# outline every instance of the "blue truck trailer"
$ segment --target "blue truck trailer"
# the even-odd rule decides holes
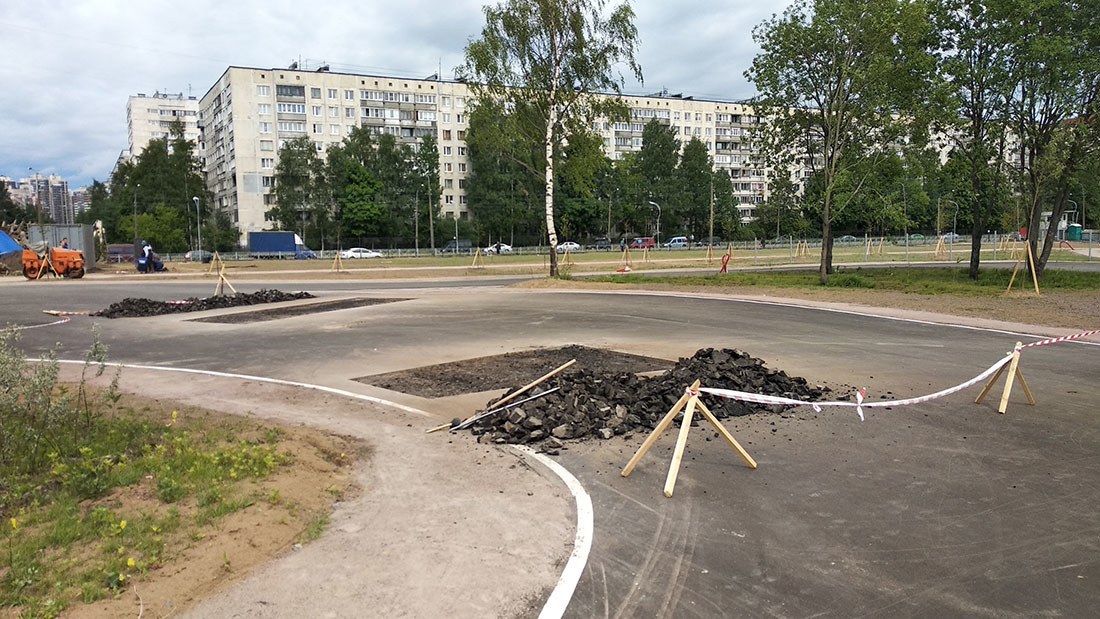
[[[301,238],[295,232],[271,231],[263,232],[249,232],[249,257],[270,259],[277,258],[312,259],[317,257],[314,252],[305,246]]]

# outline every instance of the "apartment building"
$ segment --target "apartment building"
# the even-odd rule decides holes
[[[472,94],[464,82],[430,79],[419,79],[331,72],[326,66],[310,71],[299,68],[265,69],[230,66],[199,101],[198,123],[203,174],[217,207],[226,211],[242,233],[270,228],[264,214],[274,203],[275,167],[280,147],[288,140],[306,135],[321,156],[358,126],[391,135],[415,148],[425,134],[437,137],[440,163],[441,210],[445,217],[465,219],[470,211],[464,185],[470,166],[465,139]],[[682,144],[697,136],[711,153],[716,168],[730,173],[744,220],[752,217],[753,206],[766,198],[765,172],[751,139],[759,120],[749,107],[733,102],[697,100],[689,96],[662,94],[623,97],[630,110],[630,122],[597,122],[593,128],[603,137],[606,154],[615,160],[640,149],[644,125],[652,118],[671,127]]]
[[[186,96],[182,93],[173,94],[157,92],[150,96],[141,93],[128,97],[127,105],[128,149],[124,155],[131,161],[135,160],[152,139],[170,138],[170,127],[173,121],[179,120],[184,125],[184,138],[195,143],[194,156],[200,156],[198,145],[200,137],[198,126],[198,100],[192,96]]]

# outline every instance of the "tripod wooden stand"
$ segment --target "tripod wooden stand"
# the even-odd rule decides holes
[[[660,422],[631,459],[621,473],[623,477],[628,477],[640,460],[656,441],[671,425],[677,413],[686,408],[664,489],[664,496],[671,498],[686,445],[689,430],[694,412],[697,407],[752,470],[757,468],[756,462],[741,446],[719,421],[699,399],[698,392],[700,381],[696,380]]]

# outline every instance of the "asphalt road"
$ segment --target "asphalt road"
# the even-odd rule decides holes
[[[669,431],[626,480],[618,473],[644,437],[584,443],[563,452],[558,460],[581,480],[594,498],[596,529],[592,555],[567,615],[577,617],[659,617],[1092,616],[1100,604],[1100,431],[1100,347],[1063,344],[1026,350],[1021,368],[1039,404],[1030,408],[1017,388],[1005,416],[995,411],[999,387],[984,405],[972,404],[976,389],[920,406],[870,410],[862,423],[851,409],[802,410],[786,415],[758,415],[731,421],[728,427],[760,465],[752,471],[705,424],[692,430],[674,498],[661,495],[675,433]],[[64,324],[25,330],[21,341],[31,355],[59,345],[61,357],[77,357],[87,346],[94,321],[117,361],[204,368],[320,383],[400,401],[434,412],[434,402],[374,388],[349,380],[358,376],[541,346],[578,344],[673,359],[706,347],[733,347],[765,359],[769,365],[841,389],[867,386],[869,399],[917,396],[971,379],[1011,349],[1017,335],[769,304],[659,295],[446,288],[439,282],[310,283],[307,289],[328,299],[356,294],[404,301],[261,323],[223,324],[191,322],[188,316],[109,320],[76,317]],[[6,284],[0,291],[0,317],[25,326],[48,323],[41,309],[92,310],[124,295],[169,299],[208,293],[211,284],[58,282],[37,286]]]

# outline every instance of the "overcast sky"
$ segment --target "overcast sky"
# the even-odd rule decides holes
[[[229,65],[265,68],[284,67],[301,57],[308,69],[328,61],[333,71],[425,78],[442,66],[444,79],[452,77],[469,39],[478,35],[483,24],[482,0],[430,0],[282,2],[278,0],[84,1],[3,0],[0,9],[0,176],[27,177],[31,168],[42,174],[61,174],[74,188],[108,178],[119,152],[127,147],[126,104],[129,95],[159,91],[202,96]],[[713,99],[741,99],[754,94],[742,75],[757,50],[751,36],[753,27],[790,3],[740,0],[634,0],[640,42],[638,56],[645,84],[627,83],[626,92],[638,95],[662,90]]]

